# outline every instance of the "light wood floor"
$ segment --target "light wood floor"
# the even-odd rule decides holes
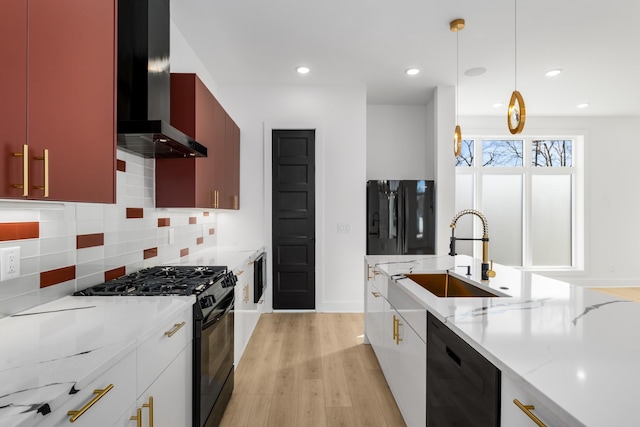
[[[620,288],[590,288],[595,290],[633,301],[640,302],[640,287],[624,287]]]
[[[319,426],[405,426],[404,422],[382,373],[371,347],[363,344],[363,314],[335,313],[272,313],[262,315],[235,372],[235,385],[233,395],[222,420],[221,427],[257,426],[294,427]]]

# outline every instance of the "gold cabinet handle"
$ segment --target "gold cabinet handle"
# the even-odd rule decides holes
[[[239,270],[236,274],[236,276],[239,276],[243,274],[244,272],[244,270]]]
[[[244,293],[244,297],[243,300],[244,302],[248,302],[249,300],[249,287],[250,286],[246,285],[245,286],[243,289]]]
[[[522,410],[533,422],[540,427],[546,427],[546,426],[536,415],[531,412],[531,411],[536,409],[534,405],[523,405],[518,399],[514,399],[513,402],[516,406]]]
[[[23,148],[23,152],[13,153],[11,154],[15,157],[23,157],[23,180],[22,184],[13,184],[13,188],[22,188],[23,192],[22,196],[28,196],[28,192],[29,186],[28,187],[29,173],[28,168],[29,168],[28,145],[24,143]]]
[[[219,192],[218,190],[214,190],[214,208],[218,208],[219,206]]]
[[[142,410],[143,409],[139,408],[137,410],[137,414],[136,416],[132,416],[131,415],[130,420],[135,421],[137,421],[137,427],[142,427]]]
[[[238,208],[239,210],[239,196],[237,195],[232,196],[234,197],[233,208],[237,210]]]
[[[99,400],[109,392],[114,386],[113,384],[109,384],[106,388],[102,389],[97,389],[93,391],[94,397],[85,405],[79,410],[74,410],[68,411],[67,415],[71,417],[69,420],[72,423],[76,421],[80,417],[88,410]]]
[[[375,298],[379,298],[380,297],[380,293],[378,292],[373,291],[371,292],[372,294]]]
[[[149,410],[149,422],[148,427],[153,427],[154,411],[153,400],[153,396],[149,396],[149,403],[143,404],[142,407],[144,408],[148,408]]]
[[[44,197],[49,197],[49,158],[48,149],[43,149],[43,157],[34,157],[35,160],[44,160],[44,186],[34,186],[33,188],[44,191]]]
[[[399,342],[403,340],[399,337],[399,327],[401,324],[399,320],[394,314],[393,316],[393,338],[395,341],[397,346],[398,344],[399,346]]]
[[[367,265],[367,280],[371,280],[373,277],[372,278],[371,273],[372,267],[369,265]]]
[[[171,337],[181,329],[186,323],[186,322],[182,321],[184,322],[174,324],[174,327],[169,331],[167,331],[163,334],[166,335],[167,337]]]

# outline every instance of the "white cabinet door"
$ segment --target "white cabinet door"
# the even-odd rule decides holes
[[[135,407],[131,407],[128,412],[115,426],[119,427],[165,427],[192,426],[192,361],[193,347],[188,344],[183,350],[151,385],[138,399]]]
[[[385,362],[383,368],[384,373],[391,390],[408,427],[422,427],[426,425],[426,344],[395,309],[392,305],[385,301]]]
[[[234,334],[234,365],[237,366],[243,354],[247,344],[255,328],[260,316],[260,311],[257,303],[254,302],[254,262],[255,258],[253,255],[237,268],[233,270],[238,279],[235,288]]]
[[[191,306],[190,308],[168,320],[137,347],[137,395],[145,391],[150,385],[182,350],[187,346],[192,346],[194,326],[193,325],[193,314]]]
[[[366,335],[369,342],[372,346],[379,360],[384,358],[383,338],[384,330],[384,299],[377,289],[372,281],[368,281],[366,288],[366,311],[365,315]]]
[[[79,391],[67,402],[58,409],[51,413],[46,415],[42,421],[38,423],[38,427],[63,426],[70,425],[72,416],[68,415],[68,411],[77,411],[73,422],[73,426],[85,426],[89,427],[114,425],[120,417],[135,400],[136,396],[135,365],[135,350],[120,361],[90,384]]]
[[[527,412],[547,426],[560,427],[568,426],[563,422],[551,411],[543,405],[520,385],[503,372],[501,386],[501,426],[506,427],[535,427],[538,425]],[[513,401],[516,400],[524,406],[523,410]]]

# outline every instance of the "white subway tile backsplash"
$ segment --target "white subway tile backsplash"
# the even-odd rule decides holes
[[[76,265],[76,249],[69,251],[43,255],[39,256],[39,267],[40,271],[47,271],[61,268]]]
[[[116,157],[126,163],[126,172],[116,172],[116,204],[67,203],[0,200],[0,222],[39,222],[39,239],[0,242],[0,247],[21,246],[21,277],[0,283],[0,318],[103,282],[104,272],[125,267],[126,273],[179,259],[181,250],[187,248],[190,253],[216,245],[216,236],[208,235],[208,229],[217,225],[216,213],[212,211],[205,217],[201,209],[177,209],[155,208],[155,161],[119,150]],[[40,274],[52,270],[75,266],[75,279],[40,289]],[[104,245],[76,249],[77,235],[104,233]],[[144,218],[129,219],[125,216],[127,208],[143,208]],[[157,248],[157,255],[144,260],[144,250]],[[158,218],[168,218],[171,225],[158,227]],[[174,229],[175,239],[173,244],[169,244],[168,237],[169,229]],[[189,224],[189,217],[197,217],[197,224]],[[203,244],[196,245],[198,237],[203,238]]]

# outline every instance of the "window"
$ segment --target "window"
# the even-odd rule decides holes
[[[577,222],[582,216],[582,206],[578,205],[582,174],[577,161],[577,143],[581,138],[478,137],[463,140],[461,156],[456,159],[456,211],[472,208],[482,211],[489,221],[490,258],[502,264],[535,269],[573,269],[581,266],[581,252],[578,243],[581,239]],[[474,226],[476,237],[478,224],[469,220],[457,226],[456,235],[471,236]],[[459,247],[459,253],[478,254],[482,251],[479,245],[468,242]]]

